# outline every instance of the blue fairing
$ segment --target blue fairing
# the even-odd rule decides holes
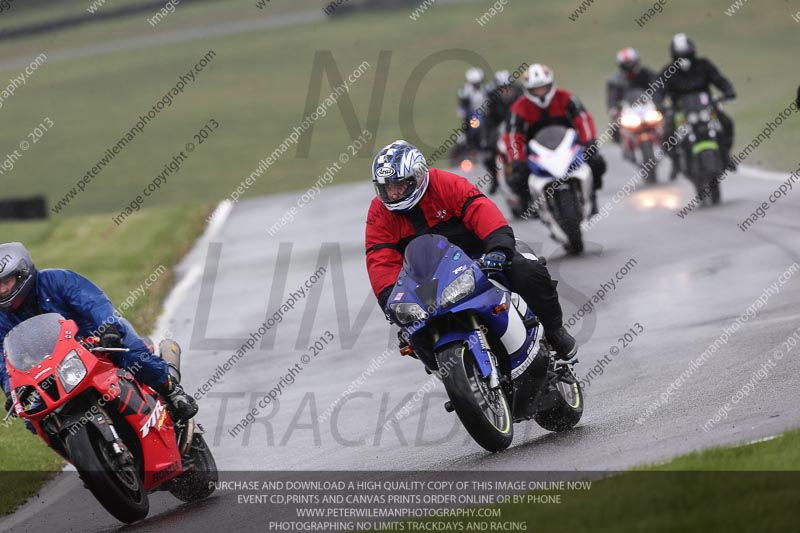
[[[499,338],[505,334],[509,324],[508,312],[494,313],[495,307],[503,303],[511,307],[510,292],[499,288],[488,279],[469,255],[440,235],[423,235],[413,240],[407,247],[402,270],[387,303],[387,313],[395,322],[400,323],[392,309],[393,304],[416,303],[426,312],[427,316],[402,326],[413,342],[413,335],[427,327],[430,320],[449,314],[469,312],[475,313],[491,334]],[[485,378],[489,375],[492,368],[488,353],[484,351],[472,329],[459,330],[442,332],[433,349],[438,349],[448,344],[459,341],[467,342]],[[442,307],[442,295],[445,288],[469,270],[473,272],[475,283],[474,291],[453,304]],[[522,355],[512,354],[513,363],[515,367],[523,362],[526,351],[535,338],[535,330],[530,331],[528,340],[519,351]],[[533,316],[529,309],[529,316]]]
[[[483,351],[480,342],[479,343],[473,331],[451,331],[444,333],[435,346],[437,350],[448,344],[459,341],[466,342],[479,366],[483,377],[487,377],[491,374],[492,366],[489,357],[489,353]]]

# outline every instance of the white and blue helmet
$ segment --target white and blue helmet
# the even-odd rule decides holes
[[[372,168],[372,179],[378,196],[387,208],[392,211],[405,212],[417,205],[427,190],[429,179],[428,166],[422,153],[414,146],[403,140],[396,140],[379,151],[374,160]],[[398,198],[391,199],[386,187],[392,185],[399,186],[404,184],[406,188]]]

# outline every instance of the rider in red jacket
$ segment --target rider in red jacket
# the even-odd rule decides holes
[[[596,191],[602,187],[602,177],[606,170],[606,164],[599,152],[596,140],[596,131],[593,118],[580,101],[568,91],[555,86],[553,71],[544,64],[532,64],[524,75],[523,84],[526,92],[512,105],[508,132],[505,140],[512,169],[510,184],[523,201],[523,208],[527,210],[531,199],[527,183],[529,172],[527,164],[527,144],[544,126],[559,125],[575,129],[580,141],[584,146],[588,164],[592,172],[593,179],[592,210],[593,214],[597,212]]]
[[[503,269],[508,277],[511,290],[519,294],[536,312],[544,327],[547,340],[560,358],[568,361],[577,353],[576,342],[563,327],[556,286],[545,266],[537,260],[524,258],[517,250],[513,231],[496,205],[465,178],[449,172],[428,168],[422,152],[405,141],[398,140],[382,149],[375,158],[372,170],[373,181],[377,194],[370,205],[366,229],[366,254],[367,268],[373,290],[383,311],[401,269],[405,247],[415,236],[432,233],[442,235],[473,257],[480,257],[484,265]]]

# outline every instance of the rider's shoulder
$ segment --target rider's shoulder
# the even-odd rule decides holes
[[[54,268],[47,269],[39,270],[38,276],[39,282],[48,286],[53,286],[63,284],[72,281],[86,279],[79,274],[71,270]]]

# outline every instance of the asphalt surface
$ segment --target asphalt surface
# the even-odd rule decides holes
[[[369,183],[328,186],[274,237],[266,232],[298,199],[297,193],[243,200],[236,205],[211,244],[202,241],[178,268],[188,278],[165,323],[185,348],[183,381],[189,391],[197,391],[254,331],[322,265],[328,272],[267,336],[268,345],[249,352],[203,397],[199,416],[221,471],[361,470],[421,470],[612,471],[663,460],[692,450],[768,437],[800,424],[800,415],[793,401],[800,364],[800,346],[790,351],[781,344],[800,326],[800,268],[767,296],[765,305],[744,319],[702,366],[692,365],[796,260],[800,266],[800,191],[793,190],[770,207],[765,216],[744,233],[737,226],[787,178],[742,168],[723,183],[723,206],[696,210],[683,219],[675,214],[695,193],[686,179],[666,184],[665,168],[659,168],[659,185],[640,188],[614,205],[612,197],[634,174],[633,166],[619,158],[617,147],[604,149],[610,168],[600,200],[613,203],[610,213],[586,234],[587,252],[581,257],[567,257],[539,221],[513,221],[515,233],[549,259],[551,274],[558,280],[566,320],[627,264],[627,272],[593,309],[570,329],[581,341],[577,374],[585,379],[600,358],[618,349],[601,374],[588,380],[585,415],[576,429],[556,436],[530,422],[516,425],[513,447],[497,455],[484,452],[443,408],[443,388],[438,386],[391,430],[382,426],[429,378],[418,362],[392,353],[343,406],[334,422],[317,420],[388,346],[392,335],[372,296],[365,268],[363,237],[367,207],[374,192]],[[71,474],[64,474],[15,515],[0,521],[0,529],[14,531],[105,531],[120,527]],[[187,506],[166,494],[152,495],[150,518],[125,530],[142,531],[247,528],[263,521],[264,507],[236,505],[229,493]],[[259,410],[256,423],[234,437],[230,432],[297,362],[303,370],[281,392],[278,405]],[[710,427],[705,423],[750,381],[750,391],[736,401],[724,420]],[[327,330],[336,338],[306,365],[300,359]],[[659,399],[677,378],[695,367],[665,403],[647,415],[646,407]],[[621,337],[632,329],[643,330],[625,347]],[[753,374],[772,358],[766,376],[753,381]],[[197,328],[204,310],[208,311],[208,328]],[[360,171],[366,163],[352,160],[349,171]],[[775,348],[787,353],[778,361]]]

